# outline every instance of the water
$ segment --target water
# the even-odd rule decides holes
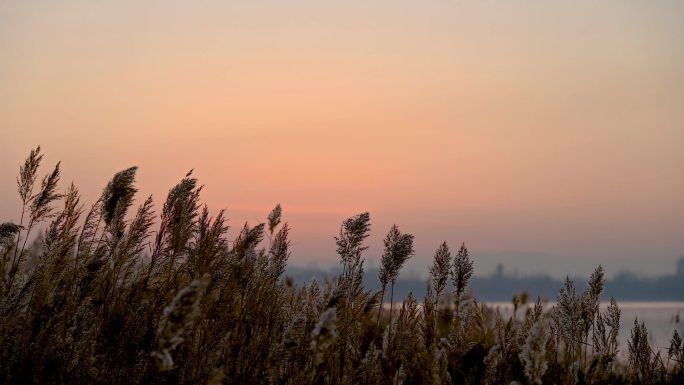
[[[679,334],[684,338],[684,302],[625,302],[617,302],[621,312],[620,327],[618,339],[619,347],[618,358],[626,361],[628,357],[628,344],[635,319],[646,324],[650,345],[654,351],[660,351],[664,361],[667,357],[667,353],[674,330],[678,330]],[[511,317],[513,310],[512,302],[483,302],[491,309],[499,309],[503,317]],[[605,311],[610,302],[604,300],[601,304],[601,311]],[[544,310],[548,310],[556,303],[547,301]],[[518,309],[518,318],[525,314],[525,309]],[[395,311],[401,308],[402,303],[395,303]],[[389,309],[389,303],[384,303],[382,308]],[[535,304],[528,302],[529,307]]]
[[[684,332],[684,302],[617,302],[621,312],[619,339],[619,357],[625,360],[628,356],[628,344],[635,319],[640,323],[644,322],[648,331],[649,341],[654,351],[661,350],[661,355],[665,360],[674,330],[678,330],[681,336]],[[486,302],[487,306],[500,309],[503,316],[511,316],[513,307],[510,302]],[[602,311],[609,305],[605,300],[601,305]],[[550,308],[555,303],[547,303],[545,308]]]

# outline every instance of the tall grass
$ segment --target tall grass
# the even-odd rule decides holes
[[[236,238],[230,240],[224,211],[212,216],[201,200],[201,188],[190,172],[171,188],[157,214],[151,197],[145,198],[134,212],[136,167],[115,173],[96,202],[86,210],[77,188],[72,185],[59,193],[59,164],[37,184],[42,157],[37,147],[20,167],[17,185],[19,196],[18,223],[0,223],[0,383],[7,384],[390,384],[596,384],[683,383],[684,346],[676,333],[666,358],[652,350],[643,324],[635,323],[628,349],[630,362],[617,361],[620,311],[615,300],[602,312],[598,301],[603,288],[603,271],[600,266],[592,276],[587,290],[579,293],[569,279],[560,291],[556,305],[547,311],[540,300],[529,304],[525,295],[514,297],[514,315],[507,318],[478,302],[467,290],[474,266],[464,243],[453,259],[446,241],[436,250],[426,297],[420,300],[409,294],[398,310],[381,308],[389,284],[390,302],[394,303],[392,288],[404,262],[413,254],[413,237],[393,226],[384,241],[380,292],[365,290],[362,280],[366,239],[371,229],[368,212],[344,220],[335,240],[343,272],[335,279],[298,286],[282,276],[290,255],[289,225],[282,222],[283,209],[278,204],[263,223],[239,227]],[[40,230],[39,243],[27,243]]]

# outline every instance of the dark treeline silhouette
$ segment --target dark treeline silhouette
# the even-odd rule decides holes
[[[629,271],[620,272],[613,279],[606,279],[604,291],[601,298],[606,300],[612,297],[622,301],[684,301],[684,256],[678,261],[676,272],[672,274],[655,277],[640,277]],[[520,276],[505,274],[501,265],[493,274],[485,276],[474,276],[470,283],[470,288],[473,295],[481,300],[488,301],[510,301],[513,296],[525,292],[532,298],[539,297],[546,300],[555,301],[558,294],[558,289],[563,286],[564,281],[545,275]],[[396,298],[404,298],[410,293],[421,299],[426,293],[427,279],[400,276],[396,281],[394,290]],[[340,273],[335,269],[329,270],[292,266],[287,269],[286,274],[297,282],[302,284],[314,278],[321,280],[327,277],[333,277]],[[368,288],[378,289],[381,287],[376,269],[370,269],[364,275],[364,282]],[[585,277],[572,277],[573,282],[580,288],[586,287],[587,282]]]

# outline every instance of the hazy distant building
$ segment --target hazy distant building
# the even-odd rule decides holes
[[[496,267],[496,270],[494,276],[497,277],[503,277],[504,273],[504,268],[502,264],[500,263],[498,263]]]

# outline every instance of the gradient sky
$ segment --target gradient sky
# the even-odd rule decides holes
[[[648,275],[671,272],[684,247],[684,1],[257,1],[241,2],[219,1],[0,1],[0,221],[19,219],[15,179],[20,162],[39,143],[46,154],[44,171],[58,160],[63,162],[64,184],[74,180],[90,203],[116,171],[137,164],[140,195],[153,194],[159,205],[169,189],[191,168],[204,185],[203,198],[214,211],[226,207],[234,230],[246,221],[260,222],[277,202],[283,204],[285,217],[293,227],[293,264],[324,267],[337,264],[333,239],[344,217],[370,210],[374,231],[368,256],[370,266],[377,266],[383,237],[393,222],[416,236],[416,255],[409,267],[423,273],[442,239],[455,248],[464,240],[474,256],[476,273],[489,274],[498,262],[519,273],[586,274],[601,262],[610,276],[626,268]]]

